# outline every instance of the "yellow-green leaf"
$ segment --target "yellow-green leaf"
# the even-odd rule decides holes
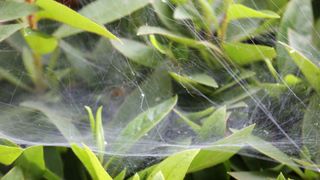
[[[244,65],[263,60],[267,58],[267,59],[271,59],[275,58],[277,54],[276,53],[275,49],[271,47],[260,45],[249,44],[241,43],[223,43],[222,46],[226,55],[234,62],[239,65]]]
[[[21,154],[23,151],[23,149],[18,147],[13,147],[0,145],[0,155],[1,153],[0,159],[0,163],[4,164],[5,165],[9,165],[13,163]]]
[[[24,37],[27,43],[32,50],[34,52],[38,54],[46,54],[50,53],[54,51],[58,45],[58,41],[55,37],[36,31],[32,30],[29,28],[25,28],[23,32]]]
[[[83,164],[86,168],[89,173],[94,180],[112,180],[111,176],[108,174],[102,166],[95,154],[90,150],[90,148],[85,145],[84,146],[83,148],[82,148],[75,144],[72,144],[71,147],[73,151]]]
[[[42,10],[36,15],[40,18],[45,18],[54,20],[71,26],[79,29],[98,34],[107,38],[113,39],[117,39],[117,37],[107,30],[104,26],[97,23],[81,15],[75,11],[53,0],[37,0],[35,4],[41,8]]]
[[[258,11],[245,6],[241,4],[231,4],[227,12],[227,19],[228,21],[245,18],[279,18],[281,17],[277,14],[271,11],[266,10]]]
[[[156,176],[159,171],[161,171],[164,177],[164,179],[169,180],[183,180],[188,171],[188,169],[194,158],[199,152],[201,150],[197,149],[193,149],[195,150],[188,150],[180,152],[169,157],[164,160],[154,168],[148,178],[148,180],[152,180]]]

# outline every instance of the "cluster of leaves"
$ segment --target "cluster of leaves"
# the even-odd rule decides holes
[[[170,0],[165,3],[160,0],[138,0],[126,1],[98,0],[90,3],[77,12],[53,0],[40,0],[24,2],[9,0],[0,0],[0,42],[5,48],[14,49],[20,53],[19,62],[8,63],[0,62],[0,81],[9,88],[18,87],[22,97],[33,94],[44,97],[59,97],[63,86],[86,86],[93,89],[99,89],[96,82],[100,80],[98,74],[113,77],[115,72],[93,71],[89,65],[105,67],[102,62],[104,51],[116,50],[124,62],[117,62],[118,67],[127,77],[134,78],[141,86],[128,95],[108,125],[117,124],[124,126],[115,141],[126,139],[128,143],[110,147],[105,143],[105,136],[102,119],[102,108],[99,108],[95,117],[90,107],[85,107],[88,113],[91,130],[98,152],[97,156],[85,145],[70,144],[72,149],[54,147],[32,146],[25,149],[5,140],[0,147],[0,162],[13,168],[1,178],[6,179],[44,178],[49,179],[73,178],[77,177],[85,179],[89,176],[93,179],[181,179],[185,178],[198,179],[214,176],[227,180],[231,176],[237,179],[286,179],[283,175],[294,178],[308,179],[319,178],[317,171],[319,160],[319,112],[320,75],[318,50],[319,42],[319,23],[313,23],[318,17],[314,15],[312,1],[291,0],[267,1],[231,0]],[[261,109],[266,109],[259,99],[261,93],[278,102],[289,92],[293,93],[309,105],[304,111],[299,140],[302,144],[291,157],[268,141],[253,134],[256,125],[249,125],[241,129],[234,129],[227,124],[235,109],[247,108],[246,99],[259,97],[257,102]],[[106,159],[103,154],[106,148],[112,148],[114,152],[125,154],[148,133],[163,121],[171,113],[178,115],[178,122],[186,124],[195,135],[190,139],[181,139],[189,146],[193,142],[203,143],[211,140],[209,146],[203,149],[195,148],[176,153],[140,171],[127,171],[121,157],[112,156]],[[59,130],[71,144],[73,138],[82,136],[72,123],[42,102],[33,100],[21,102],[14,112],[26,116],[30,111],[44,114]],[[261,161],[261,166],[252,166],[259,161],[236,155],[242,148],[249,147],[280,164]],[[88,38],[99,39],[94,49],[77,46],[80,40]],[[141,104],[142,108],[137,106],[141,100],[141,96],[154,97],[154,87],[158,87],[156,96],[165,99],[161,103],[155,98],[150,98],[147,105]],[[137,72],[147,72],[151,74],[147,80],[132,77],[132,67]],[[105,28],[104,24],[121,27],[116,37]],[[18,79],[18,72],[10,71],[12,67],[29,75],[25,80]],[[63,156],[70,155],[71,150],[79,160],[62,159]],[[188,107],[199,107],[199,112],[187,112]],[[282,132],[288,142],[295,141],[286,132]],[[264,35],[271,35],[268,41],[259,42]],[[153,16],[143,18],[151,7]],[[295,11],[299,8],[303,9],[304,15],[300,15]],[[114,81],[121,82],[126,78],[114,77]],[[5,56],[0,50],[0,58],[7,61]],[[69,168],[77,169],[77,173],[68,172]],[[132,63],[133,67],[127,65],[126,58]],[[7,96],[0,100],[7,103]],[[20,113],[21,106],[27,109]],[[109,13],[116,9],[118,13]],[[75,167],[80,165],[79,159],[84,166]],[[277,131],[283,130],[277,126]],[[281,122],[272,122],[276,125]]]

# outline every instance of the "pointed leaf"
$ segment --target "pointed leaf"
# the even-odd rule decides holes
[[[129,123],[122,131],[120,135],[120,137],[125,139],[132,144],[137,141],[153,128],[163,120],[170,112],[173,109],[177,102],[177,96],[176,96],[157,105],[151,108],[140,114]],[[129,146],[128,144],[123,147],[128,148],[130,145]]]
[[[86,168],[89,173],[93,179],[98,180],[112,180],[111,176],[105,171],[95,154],[88,148],[85,144],[83,148],[82,148],[75,144],[72,144],[71,147],[73,151],[83,164]]]
[[[193,89],[195,88],[199,88],[200,90],[204,87],[198,87],[203,85],[205,86],[214,88],[218,88],[218,85],[216,81],[211,77],[205,74],[201,74],[185,75],[181,75],[171,72],[170,71],[170,75],[174,78],[173,79],[180,83],[187,88]]]
[[[100,24],[106,24],[112,22],[130,14],[143,7],[149,4],[151,0],[116,0],[118,1],[110,0],[98,0],[100,1],[95,1],[86,6],[78,12],[82,15]],[[64,25],[63,24],[54,34],[54,35],[61,38],[62,37],[66,37],[80,32],[86,29],[77,29]]]
[[[188,172],[193,172],[197,171],[216,165],[225,161],[232,157],[235,154],[244,146],[246,145],[248,138],[251,134],[252,131],[255,125],[251,125],[236,132],[231,135],[216,142],[211,146],[209,148],[203,149],[199,152],[192,162],[191,166],[189,167]]]
[[[198,133],[200,139],[202,140],[215,139],[219,139],[224,136],[224,135],[226,131],[227,115],[226,106],[224,106],[218,109],[208,117],[205,119],[203,123],[201,128]]]
[[[276,52],[274,48],[266,46],[261,45],[257,45],[240,43],[223,43],[223,48],[226,54],[231,60],[237,64],[242,65],[244,65],[252,63],[259,61],[266,59],[264,58],[272,59],[276,57]]]
[[[170,156],[164,160],[154,168],[148,178],[148,180],[152,179],[156,176],[159,171],[161,171],[163,175],[165,180],[171,180],[184,179],[184,178],[188,171],[188,169],[194,158],[199,152],[201,150],[197,149],[194,149],[196,150],[188,150],[180,152],[181,153],[174,154]]]
[[[110,32],[102,25],[100,25],[86,17],[79,14],[66,6],[65,6],[60,3],[53,0],[36,0],[35,4],[41,8],[42,10],[37,14],[39,18],[45,18],[54,20],[71,26],[82,30],[98,34],[107,38],[113,39],[117,39],[117,37]]]
[[[13,163],[21,154],[23,151],[23,149],[18,147],[13,147],[0,145],[0,155],[1,153],[0,159],[0,163],[5,165],[9,165]]]
[[[245,6],[241,4],[232,4],[229,8],[227,12],[227,15],[228,21],[244,18],[279,18],[281,17],[277,14],[271,11],[263,10],[265,11],[258,11]]]

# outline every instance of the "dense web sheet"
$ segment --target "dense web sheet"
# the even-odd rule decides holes
[[[211,44],[219,44],[216,26],[206,27],[207,20],[189,5],[178,5],[170,1],[150,1],[136,0],[136,4],[128,0],[98,0],[93,2],[84,0],[75,6],[85,15],[104,25],[122,40],[122,44],[93,34],[81,32],[66,26],[48,21],[40,21],[39,28],[63,38],[59,42],[59,48],[43,58],[48,80],[48,88],[45,92],[37,93],[29,92],[28,88],[7,81],[1,69],[0,110],[0,136],[22,145],[49,145],[68,146],[72,143],[83,143],[98,152],[109,155],[130,156],[166,156],[179,151],[194,148],[216,148],[216,150],[235,152],[242,148],[241,153],[260,158],[265,158],[252,148],[268,155],[274,148],[296,159],[302,158],[309,163],[319,163],[319,98],[304,70],[297,66],[289,55],[300,52],[318,66],[319,62],[318,44],[314,41],[319,38],[319,28],[314,26],[311,0],[301,4],[299,0],[291,0],[287,5],[271,0],[262,2],[251,0],[235,1],[256,10],[269,9],[281,14],[281,19],[248,18],[230,21],[225,37],[224,52],[216,49]],[[19,32],[0,44],[0,66],[25,84],[31,84],[30,76],[21,63],[24,40]],[[97,147],[95,138],[92,134],[89,118],[85,106],[91,107],[94,112],[103,105],[102,118],[105,142],[105,149]],[[211,4],[219,22],[224,22],[223,1],[218,0]],[[224,138],[252,127],[252,134],[247,136],[241,135],[229,141]],[[127,4],[131,7],[123,13],[115,10]],[[293,49],[289,52],[279,41],[289,44]],[[251,55],[259,58],[246,63],[246,57]],[[274,49],[265,50],[259,46],[267,46]],[[211,29],[213,33],[208,35],[205,28]],[[228,61],[224,53],[230,50]],[[94,8],[104,7],[105,11]],[[191,42],[182,38],[187,36]],[[272,54],[276,49],[277,55]],[[110,17],[103,20],[103,16]]]

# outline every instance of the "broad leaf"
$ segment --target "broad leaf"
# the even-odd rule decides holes
[[[231,60],[237,64],[242,65],[244,65],[252,63],[266,59],[266,58],[271,59],[275,58],[277,54],[276,53],[275,49],[271,47],[261,45],[257,45],[240,43],[223,43],[223,48],[226,54]]]
[[[83,164],[86,168],[89,173],[93,179],[98,180],[112,180],[111,176],[105,171],[95,154],[88,148],[85,144],[83,148],[82,148],[75,144],[72,144],[71,147],[73,151]]]
[[[160,63],[159,59],[159,55],[155,49],[151,48],[151,47],[144,44],[143,43],[128,39],[124,39],[122,37],[120,41],[124,43],[122,44],[116,41],[111,41],[112,45],[121,53],[129,59],[138,64],[153,68],[154,68]]]
[[[158,124],[169,114],[176,104],[177,102],[177,96],[176,96],[159,104],[155,106],[150,108],[144,112],[140,114],[135,118],[124,128],[119,136],[123,139],[123,138],[130,142],[129,146],[128,144],[122,147],[127,148],[132,144],[137,141],[147,133]]]
[[[18,147],[12,147],[8,146],[0,145],[0,155],[1,153],[0,159],[0,163],[5,165],[9,165],[13,163],[21,154],[23,151],[23,149]]]
[[[219,139],[223,137],[226,131],[227,115],[226,106],[224,106],[218,109],[208,117],[204,120],[201,128],[198,133],[200,139],[202,140],[215,139]]]
[[[25,3],[21,3],[13,1],[0,1],[0,22],[3,21],[8,21],[24,17],[29,15],[37,11],[39,9],[35,6],[30,4]]]
[[[227,12],[227,17],[228,21],[245,18],[279,18],[281,17],[277,14],[271,11],[263,10],[265,11],[258,11],[245,6],[241,4],[231,4]]]
[[[302,177],[304,176],[303,172],[299,169],[294,161],[287,155],[274,146],[269,142],[265,141],[262,139],[258,137],[251,135],[248,141],[248,144],[258,151],[267,156],[277,161],[286,165],[291,166],[291,170],[292,169],[298,174]]]
[[[307,80],[310,84],[315,90],[316,92],[320,93],[320,70],[319,66],[318,66],[311,61],[299,52],[291,47],[284,43],[280,42],[286,49],[287,51],[290,55],[295,64],[297,65]]]
[[[199,74],[185,75],[181,75],[171,72],[170,73],[171,77],[175,80],[180,83],[185,87],[189,89],[197,89],[205,91],[206,89],[204,88],[209,87],[214,88],[218,88],[218,85],[216,81],[211,77],[205,74]]]
[[[21,167],[25,174],[30,178],[34,179],[39,178],[43,176],[46,170],[44,158],[44,155],[43,146],[33,146],[24,150],[23,153],[18,159],[15,163],[17,166]]]
[[[245,146],[252,131],[255,125],[251,125],[236,132],[231,135],[216,142],[208,148],[202,149],[197,155],[192,162],[188,170],[188,172],[193,172],[197,171],[216,165],[225,161],[232,157],[235,154],[244,146]]]
[[[6,25],[0,25],[0,42],[4,40],[19,30],[25,27],[25,25],[21,24],[10,24]]]
[[[58,45],[58,41],[55,37],[36,31],[29,29],[31,28],[28,28],[24,29],[24,37],[27,43],[32,50],[34,52],[38,54],[46,54],[50,53],[54,51]]]
[[[148,0],[116,0],[118,1],[110,0],[98,0],[100,1],[95,1],[85,7],[79,11],[80,14],[100,24],[106,24],[112,22],[130,14],[143,7],[149,4],[151,2]],[[55,36],[60,37],[64,37],[72,35],[78,33],[82,31],[81,29],[77,29],[64,25],[58,29],[54,34]]]
[[[201,150],[197,149],[194,149],[196,150],[188,150],[180,152],[181,153],[174,154],[170,156],[157,165],[156,166],[152,171],[148,178],[148,180],[150,180],[154,179],[158,172],[161,171],[164,177],[164,179],[169,180],[173,180],[184,179],[184,178],[188,171],[188,169],[194,158],[199,152]]]
[[[60,3],[53,0],[36,0],[35,4],[41,8],[43,10],[37,13],[38,18],[45,18],[54,20],[71,26],[82,30],[98,34],[107,38],[113,39],[117,39],[117,37],[107,30],[104,26],[97,23],[84,16],[81,15],[66,6],[65,6]]]

